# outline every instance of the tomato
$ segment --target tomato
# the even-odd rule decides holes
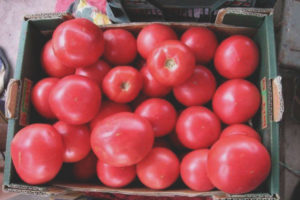
[[[136,175],[136,169],[135,165],[123,167],[115,167],[105,163],[100,160],[97,163],[97,173],[98,177],[103,184],[110,187],[116,188],[120,188],[125,186],[132,182],[135,179]]]
[[[176,123],[177,114],[175,109],[172,104],[165,100],[163,99],[153,98],[145,101],[136,108],[135,113],[136,114],[148,120],[151,124],[153,128],[154,133],[156,137],[160,137],[166,135],[171,132],[174,128]]]
[[[146,59],[151,52],[161,43],[164,41],[169,40],[176,40],[178,39],[176,33],[169,27],[165,25],[159,24],[150,24],[143,28],[140,32],[137,38],[137,48],[139,53],[142,57]]]
[[[261,138],[259,134],[252,128],[251,127],[244,124],[235,124],[227,127],[223,130],[220,136],[220,139],[223,138],[230,136],[241,135],[247,136],[256,139],[260,142],[261,140]]]
[[[107,63],[101,60],[99,60],[95,63],[89,66],[80,68],[77,68],[75,74],[88,77],[89,78],[95,81],[101,86],[103,80],[105,75],[109,72],[111,68],[110,67]]]
[[[94,128],[92,132],[91,139],[91,145],[94,152],[98,158],[104,162],[113,166],[120,167],[133,165],[139,162],[148,154],[151,149],[153,145],[154,139],[154,134],[150,123],[145,119],[133,113],[124,112],[112,115],[104,119],[100,122]]]
[[[218,116],[224,123],[229,124],[242,123],[247,121],[253,117],[257,111],[259,107],[260,103],[260,95],[259,91],[254,84],[246,80],[238,79],[232,79],[234,80],[229,80],[222,84],[216,91],[212,101],[213,109]]]
[[[25,182],[32,185],[41,184],[45,183],[51,180],[56,176],[60,169],[62,165],[63,161],[63,155],[64,147],[63,142],[61,136],[57,132],[51,125],[45,124],[31,124],[20,130],[14,137],[11,143],[11,154],[13,163],[19,177]]]
[[[52,40],[49,40],[44,46],[42,50],[41,57],[41,62],[42,66],[46,73],[50,76],[59,78],[63,77],[67,75],[73,74],[75,71],[75,69],[64,65],[62,63],[56,56],[53,51],[52,44]]]
[[[102,85],[103,91],[107,96],[110,99],[116,102],[121,103],[127,103],[133,100],[137,97],[143,86],[143,80],[142,76],[137,69],[134,68],[130,66],[117,66],[108,72],[104,78]]]
[[[173,88],[173,92],[175,97],[178,101],[186,106],[191,106],[202,105],[210,101],[216,89],[216,81],[214,76],[206,67],[202,66],[196,66],[196,67],[192,76],[183,83]]]
[[[240,78],[245,78],[251,75],[256,69],[258,65],[259,61],[259,52],[257,47],[255,43],[249,38],[245,36],[239,35],[235,35],[226,39],[221,43],[217,49],[215,54],[214,63],[215,67],[219,74],[229,79]]]
[[[77,18],[75,19],[67,20],[58,26],[54,31],[52,38],[52,44],[54,52],[57,57],[63,64],[69,67],[82,67],[91,65],[96,62],[103,53],[104,49],[104,43],[103,34],[100,28],[90,21],[86,19],[82,18]]]
[[[150,153],[140,162],[136,165],[137,175],[140,181],[146,186],[152,189],[163,189],[167,188],[173,184],[177,179],[179,175],[180,169],[180,164],[178,159],[176,155],[169,149],[160,147],[157,147],[152,149]]]
[[[78,162],[74,163],[72,168],[73,176],[74,176],[76,180],[83,181],[87,181],[94,178],[96,174],[97,157],[95,156],[93,152],[90,152],[86,157]]]
[[[181,162],[180,169],[181,178],[186,185],[193,190],[203,192],[211,190],[215,187],[214,186],[209,179],[207,175],[207,159],[209,150],[207,149],[201,149],[190,152],[186,155]]]
[[[155,49],[152,52],[148,57],[147,61],[147,65],[151,73],[156,80],[162,84],[169,86],[174,86],[179,85],[186,81],[193,73],[195,66],[195,57],[192,51],[186,46],[180,42],[174,40],[170,40],[162,43]]]
[[[123,29],[109,29],[104,32],[105,47],[104,58],[111,63],[115,65],[125,65],[131,63],[135,58],[137,54],[137,47],[136,40],[133,35],[129,32]]]
[[[218,42],[216,37],[214,33],[210,30],[206,28],[202,27],[193,27],[195,28],[190,28],[184,32],[184,33],[181,37],[181,41],[192,50],[195,55],[197,63],[204,64],[210,62],[213,58],[218,45]]]
[[[264,146],[257,140],[253,138],[245,136],[238,136],[233,136],[224,138],[215,143],[212,147],[209,153],[207,163],[208,177],[217,188],[227,193],[234,194],[238,194],[250,192],[260,185],[267,177],[270,171],[271,165],[270,155]]]
[[[55,85],[56,85],[59,80],[58,78],[52,78],[48,77],[50,78],[45,78],[41,80],[33,87],[31,95],[31,100],[34,107],[40,115],[41,115],[46,118],[50,119],[54,119],[56,118],[50,107],[48,100],[50,92]]]
[[[101,101],[101,93],[100,89],[96,83],[92,80],[86,77],[81,76],[77,75],[69,75],[60,80],[53,88],[50,93],[49,98],[50,107],[55,114],[58,119],[66,122],[70,124],[83,124],[89,122],[97,113],[100,107]]]
[[[186,109],[181,113],[177,121],[176,127],[176,131],[178,138],[183,145],[188,148],[193,149],[206,148],[212,145],[219,137],[221,130],[221,124],[218,118],[213,112],[206,108],[201,106],[194,106]]]

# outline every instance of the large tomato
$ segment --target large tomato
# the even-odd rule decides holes
[[[258,90],[255,85],[250,82],[246,80],[238,79],[232,79],[234,80],[229,80],[222,84],[216,91],[212,101],[213,109],[218,116],[224,123],[229,124],[242,123],[247,121],[254,116],[258,109],[260,105],[260,101],[261,99],[260,94]]]
[[[189,48],[179,41],[174,40],[170,40],[162,43],[155,49],[152,52],[148,57],[147,61],[147,65],[150,71],[154,78],[162,84],[169,86],[174,86],[179,85],[187,80],[193,73],[195,66],[195,57],[193,53]]]
[[[206,108],[201,106],[194,106],[186,109],[181,113],[177,121],[176,127],[176,131],[178,138],[182,144],[188,148],[193,149],[206,148],[212,145],[219,137],[221,130],[221,124],[218,118],[213,112]]]
[[[194,52],[196,59],[197,63],[201,64],[205,64],[212,60],[212,58],[213,58],[218,45],[218,42],[216,37],[214,33],[210,30],[206,28],[202,27],[193,27],[195,28],[190,28],[186,31],[184,33],[181,37],[181,41],[186,45]]]
[[[254,72],[258,65],[259,59],[259,52],[257,47],[255,43],[249,38],[245,36],[239,35],[234,35],[224,40],[219,46],[216,51],[214,61],[215,67],[219,74],[229,79],[240,78],[244,78],[250,76]]]
[[[71,67],[82,67],[91,65],[96,62],[103,53],[104,49],[104,43],[103,34],[100,28],[90,21],[86,19],[82,18],[79,18],[70,20],[64,22],[57,27],[53,33],[52,42],[53,49],[55,54],[64,65]]]
[[[72,173],[76,180],[83,181],[87,181],[94,178],[96,174],[97,157],[95,156],[93,152],[90,152],[85,158],[73,164]]]
[[[109,164],[113,166],[120,167],[133,165],[139,162],[148,154],[151,149],[153,145],[154,139],[154,135],[151,124],[145,119],[133,113],[124,112],[112,115],[99,122],[92,132],[91,139],[91,145],[94,152],[98,158],[104,162]]]
[[[253,138],[245,136],[231,136],[220,140],[213,145],[209,153],[208,157],[207,166],[208,174],[209,178],[216,187],[221,190],[227,193],[234,194],[238,194],[250,192],[260,185],[267,177],[270,171],[271,163],[270,156],[268,152],[264,146],[257,140]]]
[[[220,139],[225,137],[237,135],[242,135],[251,137],[258,140],[259,141],[261,141],[261,138],[259,134],[252,128],[251,127],[244,124],[235,124],[227,127],[223,130],[220,136]]]
[[[49,98],[50,107],[58,119],[66,122],[72,124],[83,124],[91,120],[97,113],[100,107],[101,101],[101,92],[99,86],[92,80],[86,77],[81,76],[77,75],[69,75],[60,80],[53,88],[50,93]]]
[[[196,66],[193,75],[182,84],[177,86],[173,88],[173,92],[175,97],[178,101],[186,106],[191,106],[202,105],[206,103],[211,100],[216,89],[216,81],[213,74],[206,67],[202,66]]]
[[[51,125],[45,124],[31,124],[20,130],[14,137],[11,143],[11,154],[13,163],[18,174],[22,180],[29,184],[42,184],[47,182],[51,180],[56,176],[60,169],[63,163],[63,159],[64,145],[61,136],[57,132]]]
[[[177,36],[175,32],[169,27],[165,25],[159,24],[150,24],[142,29],[139,34],[137,38],[137,48],[139,53],[143,58],[147,59],[148,55],[162,42],[168,40],[177,40]]]

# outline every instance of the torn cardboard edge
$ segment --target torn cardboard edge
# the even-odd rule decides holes
[[[281,84],[282,77],[280,76],[278,76],[272,80],[272,91],[273,97],[272,95],[273,103],[273,121],[276,122],[280,122],[282,119],[284,111],[284,104],[282,90],[282,82]]]
[[[18,100],[20,87],[20,80],[13,79],[9,79],[11,80],[9,81],[5,95],[5,115],[7,119],[12,119],[17,117]]]

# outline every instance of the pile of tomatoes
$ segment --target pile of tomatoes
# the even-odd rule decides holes
[[[231,194],[245,193],[254,190],[265,180],[269,173],[271,164],[269,153],[262,144],[259,134],[252,128],[246,124],[258,111],[261,99],[257,86],[245,79],[256,71],[259,60],[259,53],[256,45],[250,38],[240,35],[233,35],[219,43],[213,31],[203,27],[189,28],[180,36],[168,26],[160,24],[151,24],[144,27],[136,37],[129,31],[119,28],[112,28],[104,31],[86,19],[73,19],[60,24],[55,30],[50,41],[45,44],[41,54],[42,67],[49,76],[36,83],[32,91],[32,105],[43,118],[58,120],[53,124],[31,124],[20,130],[15,136],[11,144],[12,159],[17,172],[22,180],[29,184],[43,184],[53,179],[61,169],[63,163],[73,163],[74,177],[79,180],[89,180],[97,175],[100,181],[106,186],[119,188],[127,185],[137,178],[145,186],[152,189],[166,189],[173,185],[180,178],[187,187],[197,191],[208,191],[215,188]],[[227,79],[217,83],[215,76],[221,76]],[[213,61],[214,67],[205,67]]]

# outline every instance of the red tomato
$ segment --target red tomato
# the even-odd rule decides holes
[[[153,128],[153,131],[156,137],[160,137],[166,135],[171,132],[174,128],[176,123],[177,114],[175,109],[172,104],[165,100],[163,99],[153,98],[145,101],[136,108],[135,113],[136,114],[148,120],[151,124]]]
[[[194,106],[186,109],[181,113],[177,121],[176,127],[176,131],[178,138],[182,144],[188,148],[193,149],[206,148],[212,145],[219,137],[221,130],[221,124],[218,118],[213,112],[206,108],[201,106]]]
[[[258,140],[260,143],[261,139],[261,138],[259,134],[252,128],[251,127],[244,124],[235,124],[227,127],[223,130],[220,136],[220,139],[223,138],[230,136],[238,135],[242,135],[246,136],[251,137]]]
[[[52,44],[52,40],[49,40],[45,45],[42,50],[41,57],[41,63],[43,68],[48,75],[51,76],[60,78],[74,73],[75,71],[75,69],[70,67],[68,67],[62,64],[60,60],[56,57],[53,51]]]
[[[133,100],[137,97],[143,86],[143,80],[142,76],[137,69],[134,68],[130,66],[117,66],[108,72],[104,78],[102,85],[103,89],[103,91],[107,96],[110,99],[116,102],[121,103],[127,103]]]
[[[101,101],[101,93],[100,89],[96,83],[89,78],[77,75],[69,75],[60,80],[53,88],[50,93],[49,98],[50,107],[55,114],[58,119],[66,122],[70,124],[82,124],[86,123],[92,119],[97,113],[100,107]]]
[[[193,27],[195,28],[190,28],[186,31],[184,33],[181,37],[181,41],[192,50],[195,55],[196,59],[197,62],[201,64],[205,64],[211,61],[214,56],[216,50],[218,45],[218,42],[216,37],[214,33],[210,30],[206,28],[202,27]]]
[[[219,74],[229,79],[240,78],[244,78],[250,76],[254,72],[258,65],[259,59],[259,52],[257,47],[255,43],[249,38],[245,36],[239,35],[234,35],[224,40],[217,49],[215,54],[214,63],[215,67]]]
[[[259,91],[254,84],[246,80],[238,79],[232,79],[234,80],[229,80],[222,84],[216,91],[212,101],[213,109],[218,116],[224,123],[229,124],[242,123],[247,121],[253,117],[257,111],[260,105],[260,99],[261,97]]]
[[[154,78],[162,84],[169,86],[174,86],[179,85],[186,81],[193,73],[195,66],[195,57],[192,51],[186,46],[180,42],[174,40],[170,40],[162,43],[155,49],[152,52],[148,57],[147,61],[147,65],[150,71]]]
[[[212,147],[209,153],[207,163],[208,177],[217,188],[227,193],[234,194],[238,194],[250,192],[260,185],[267,177],[270,171],[271,163],[270,157],[268,152],[264,146],[259,142],[257,140],[250,137],[236,135],[238,136],[233,136],[224,138],[215,143]]]
[[[77,68],[75,74],[85,76],[95,81],[101,86],[103,80],[105,75],[108,73],[111,68],[110,67],[107,63],[101,60],[98,60],[97,62],[87,67]]]
[[[175,97],[178,101],[186,106],[189,106],[202,105],[210,101],[216,89],[216,81],[213,74],[206,67],[202,66],[196,66],[193,75],[182,84],[177,86],[173,88],[173,92]]]
[[[82,67],[91,65],[96,62],[103,53],[104,49],[104,43],[103,34],[100,28],[90,21],[81,17],[76,19],[68,20],[59,25],[55,30],[52,37],[52,43],[53,49],[55,54],[64,65],[71,67]]]
[[[154,134],[150,123],[145,119],[135,114],[131,113],[124,112],[112,115],[106,118],[99,122],[92,132],[91,139],[91,145],[94,152],[98,158],[104,162],[113,166],[120,167],[133,165],[139,162],[148,154],[151,149],[153,145],[154,139]]]
[[[148,67],[145,64],[140,71],[143,77],[143,81],[144,85],[143,88],[143,93],[148,96],[151,97],[163,97],[167,95],[171,90],[172,89],[170,86],[166,86],[162,84],[155,79],[150,72]]]
[[[90,142],[90,131],[87,125],[74,125],[68,124],[62,121],[57,121],[53,126],[62,137],[64,144],[65,147],[64,152],[64,162],[77,162],[81,160],[85,157],[87,156],[91,149]]]
[[[142,57],[146,59],[151,52],[161,43],[164,41],[169,40],[176,40],[178,39],[176,33],[169,27],[165,25],[159,24],[150,24],[142,29],[139,34],[137,38],[137,48],[139,53]]]
[[[163,189],[167,188],[173,184],[177,179],[179,175],[180,169],[180,164],[178,159],[174,153],[170,149],[159,147],[157,147],[152,149],[150,153],[140,162],[138,163],[136,168],[138,177],[141,182],[146,186],[152,189]]]
[[[103,184],[110,187],[116,188],[120,188],[125,186],[132,182],[135,179],[136,175],[136,169],[135,165],[123,167],[115,167],[105,163],[100,160],[98,160],[97,167],[97,173],[98,177]]]
[[[60,169],[62,165],[63,161],[63,155],[64,147],[63,142],[61,136],[57,132],[51,125],[45,124],[31,124],[20,130],[14,137],[11,143],[11,154],[13,163],[18,174],[23,181],[27,183],[32,185],[41,184],[45,183],[51,180],[56,176]]]
[[[58,78],[45,78],[41,80],[33,87],[31,95],[31,100],[34,107],[38,112],[41,115],[46,118],[50,119],[54,119],[56,118],[50,107],[48,100],[50,92],[55,85],[56,85],[59,80]]]
[[[208,149],[200,149],[191,152],[186,155],[183,159],[180,166],[180,171],[181,177],[184,183],[190,188],[197,191],[203,192],[213,190],[214,186],[209,179],[207,175],[207,159],[209,151]]]
[[[87,181],[94,178],[96,174],[97,157],[95,156],[93,152],[90,152],[86,157],[78,162],[74,163],[72,170],[74,176],[76,180],[83,181]]]
[[[129,32],[123,29],[109,29],[104,32],[105,47],[104,58],[111,63],[115,65],[125,65],[131,63],[135,58],[137,54],[137,47],[136,40],[133,35]]]

